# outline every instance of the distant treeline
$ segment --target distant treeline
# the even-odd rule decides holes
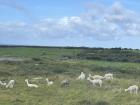
[[[89,49],[83,49],[83,51],[78,54],[77,53],[77,58],[82,59],[95,60],[99,60],[114,61],[129,62],[140,62],[140,50],[137,49],[133,50],[135,49],[120,48],[112,48],[108,49],[104,48],[93,48]]]
[[[0,48],[4,48],[8,47],[6,48],[13,47],[25,47],[29,48],[27,47],[32,48],[59,48],[62,49],[60,48],[65,49],[91,49],[88,47],[80,47],[66,46],[46,46],[32,45],[0,45]]]
[[[38,48],[58,48],[71,49],[88,49],[92,50],[90,49],[95,50],[106,50],[110,49],[119,50],[123,49],[124,50],[140,50],[140,49],[124,48],[119,47],[113,48],[109,48],[95,47],[87,47],[83,46],[79,47],[69,46],[47,46],[33,45],[0,45],[0,48],[9,47],[25,47]]]

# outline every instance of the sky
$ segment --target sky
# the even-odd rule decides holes
[[[74,46],[79,47],[83,46],[88,47],[100,47],[109,48],[116,47],[129,48],[140,49],[140,12],[139,14],[140,6],[140,0],[0,0],[0,44],[25,45],[31,45],[54,46]]]

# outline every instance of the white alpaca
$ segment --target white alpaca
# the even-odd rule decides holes
[[[37,77],[33,78],[33,80],[38,80],[43,78],[41,77]]]
[[[82,80],[86,79],[85,78],[85,75],[82,71],[80,75],[77,79]]]
[[[107,73],[109,74],[105,74],[104,78],[107,80],[112,80],[113,78],[113,74],[111,73]]]
[[[13,88],[15,83],[15,80],[10,80],[8,84],[7,83],[6,88]]]
[[[88,77],[87,80],[89,80],[95,87],[97,83],[101,88],[102,84],[102,80],[100,79],[95,79],[93,80],[89,78],[91,77]]]
[[[6,83],[1,81],[0,82],[1,87],[2,86],[6,86]]]
[[[38,88],[39,86],[35,84],[30,84],[28,80],[29,79],[25,79],[25,83],[26,82],[28,87],[31,87]]]
[[[125,92],[129,91],[131,93],[137,94],[138,93],[138,89],[139,89],[137,85],[132,85],[134,86],[129,86],[126,90],[125,88]]]
[[[89,77],[93,79],[99,79],[103,80],[105,78],[103,76],[97,75],[91,76],[91,74],[89,74]]]
[[[38,66],[40,64],[35,64],[35,66]]]
[[[46,79],[48,86],[52,85],[54,82],[53,81],[49,81],[49,79],[47,77]]]
[[[64,87],[68,87],[70,85],[70,81],[66,79],[62,81],[61,82],[61,86]]]

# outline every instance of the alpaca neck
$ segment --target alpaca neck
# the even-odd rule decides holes
[[[26,82],[28,86],[29,84],[28,79]]]
[[[92,82],[92,81],[89,77],[89,81]]]
[[[49,83],[49,81],[50,80],[46,79],[47,83]]]

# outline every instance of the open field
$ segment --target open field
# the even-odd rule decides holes
[[[124,91],[124,89],[131,85],[138,85],[140,88],[140,64],[131,62],[115,62],[99,60],[95,60],[79,59],[74,57],[84,49],[49,48],[23,48],[17,47],[15,48],[0,48],[0,63],[0,80],[6,81],[6,82],[13,78],[16,81],[14,89],[7,89],[1,86],[0,93],[0,105],[140,105],[140,91],[137,95],[126,93]],[[89,73],[94,74],[104,75],[106,73],[110,72],[114,74],[114,80],[108,81],[104,81],[102,87],[94,87],[86,80],[81,81],[76,79],[79,75],[82,70],[88,76]],[[39,88],[33,89],[35,88],[28,88],[24,80],[26,79],[27,77],[31,83],[39,84]],[[60,82],[64,79],[70,79],[70,87],[65,88],[60,86]],[[47,77],[53,81],[54,81],[54,85],[50,86],[47,86],[45,79]],[[33,81],[33,80],[34,77],[41,77],[44,79]],[[136,50],[138,51],[133,51],[139,53],[140,51]]]

